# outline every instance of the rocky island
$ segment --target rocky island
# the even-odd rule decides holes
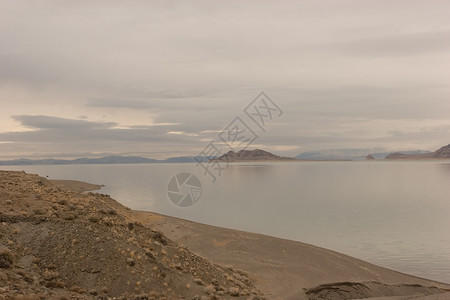
[[[284,157],[276,155],[266,151],[258,149],[252,150],[241,150],[237,152],[231,151],[231,150],[225,154],[219,157],[211,160],[233,162],[257,161],[295,161],[296,159],[288,157]]]
[[[365,159],[368,160],[375,160],[375,158],[372,154],[368,154]]]
[[[409,154],[397,153],[393,153],[385,157],[385,159],[390,160],[416,160],[437,159],[450,159],[450,143],[449,145],[441,147],[441,148],[431,153],[417,154]]]

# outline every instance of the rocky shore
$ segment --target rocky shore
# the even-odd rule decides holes
[[[67,189],[68,182],[51,182],[41,177],[20,172],[12,172],[0,171],[0,299],[208,299],[222,297],[241,299],[259,299],[261,293],[255,289],[252,282],[244,272],[216,265],[174,242],[159,232],[136,221],[131,210],[123,206],[106,195],[94,193],[80,193],[80,183],[76,191]]]
[[[99,186],[75,181],[50,181],[41,177],[23,172],[0,171],[0,299],[338,299],[425,299],[429,300],[450,299],[450,285],[406,275],[338,253],[311,245],[245,232],[205,225],[148,212],[133,211],[104,194],[83,191],[99,188]]]

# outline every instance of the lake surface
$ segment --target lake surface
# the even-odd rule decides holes
[[[99,192],[108,194],[123,204],[134,209],[151,211],[213,225],[259,233],[301,241],[341,252],[380,265],[406,273],[450,283],[450,162],[393,162],[305,162],[235,163],[214,183],[194,164],[85,165],[21,166],[0,166],[5,170],[23,170],[53,179],[72,179],[107,185]],[[181,208],[176,206],[168,199],[167,186],[172,177],[182,172],[188,172],[197,176],[202,184],[201,198],[193,207]]]

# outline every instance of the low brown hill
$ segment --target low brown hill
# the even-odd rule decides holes
[[[442,147],[438,150],[436,151],[432,154],[434,158],[450,158],[450,143],[449,145]]]
[[[436,151],[431,153],[419,154],[412,154],[394,153],[389,155],[384,158],[389,160],[408,159],[412,160],[423,159],[450,159],[450,143],[449,145],[441,147],[440,149]]]
[[[258,298],[258,294],[249,278],[244,273],[216,265],[165,237],[162,233],[136,222],[131,211],[106,195],[94,193],[82,193],[65,189],[41,177],[20,172],[0,171],[0,299],[75,299],[106,299],[116,297],[127,299],[208,299],[222,295],[239,299]]]
[[[263,150],[257,149],[252,150],[241,150],[237,152],[230,151],[214,160],[231,162],[244,161],[278,161],[295,160],[294,158],[284,157],[279,156]]]

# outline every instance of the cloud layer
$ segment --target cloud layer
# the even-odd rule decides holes
[[[303,151],[344,148],[389,149],[434,149],[449,142],[450,130],[450,70],[450,24],[448,17],[449,1],[363,1],[350,0],[328,1],[287,1],[282,5],[272,1],[245,2],[239,1],[214,2],[208,1],[119,1],[97,2],[48,0],[37,3],[26,1],[5,1],[0,4],[0,36],[2,43],[0,54],[0,152],[2,157],[60,155],[72,156],[76,153],[143,153],[148,156],[195,155],[237,116],[242,116],[244,107],[263,89],[286,112],[257,140],[258,146],[286,155],[295,155]]]

